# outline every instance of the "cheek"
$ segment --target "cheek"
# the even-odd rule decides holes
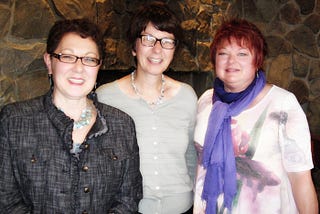
[[[64,76],[64,75],[66,72],[66,67],[61,64],[56,63],[52,63],[51,65],[51,69],[53,76],[53,77],[60,78],[58,77]]]
[[[256,67],[253,63],[252,61],[247,61],[249,62],[243,62],[242,65],[244,67],[248,69],[249,70],[253,70],[251,71],[255,72],[255,67]]]
[[[174,55],[174,51],[170,51],[166,53],[166,58],[169,59],[167,60],[171,62],[173,59]]]
[[[215,60],[215,64],[217,65],[221,65],[227,63],[228,63],[228,56],[224,55],[226,56],[216,56]]]
[[[133,56],[137,57],[139,60],[142,56],[146,55],[146,52],[143,47],[142,49],[138,44],[136,47],[136,50],[132,52],[133,54]]]
[[[218,69],[223,67],[225,63],[221,60],[216,60],[215,64],[215,68]]]
[[[140,54],[144,52],[145,46],[142,46],[141,41],[140,43],[137,39],[132,53],[136,53],[134,54],[136,55]]]
[[[96,79],[99,71],[99,67],[97,70],[97,68],[93,68],[88,70],[87,71],[87,75],[92,79]]]

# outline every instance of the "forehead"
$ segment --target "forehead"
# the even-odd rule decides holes
[[[57,49],[81,49],[93,51],[98,51],[98,49],[97,44],[93,41],[91,37],[83,38],[79,35],[75,33],[66,33],[61,39],[57,47]]]
[[[242,48],[247,49],[252,53],[254,53],[254,50],[252,46],[252,43],[243,38],[237,39],[239,38],[230,37],[229,38],[225,38],[221,40],[217,46],[218,50],[219,48],[223,48],[227,46],[236,46]]]
[[[174,38],[174,35],[171,33],[165,32],[167,31],[162,31],[158,30],[152,22],[149,22],[146,27],[142,32],[145,33],[150,34],[158,38],[162,38],[165,37],[170,38]]]

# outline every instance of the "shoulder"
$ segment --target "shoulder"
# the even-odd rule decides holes
[[[270,91],[270,96],[274,99],[279,100],[277,101],[285,104],[283,105],[290,104],[296,104],[300,105],[297,100],[296,96],[291,92],[285,89],[279,87],[275,85],[273,85]]]
[[[100,103],[101,102],[107,104],[112,104],[112,103],[117,101],[121,95],[119,87],[117,86],[117,82],[115,81],[113,82],[107,83],[98,87],[96,91],[97,97]],[[117,97],[118,99],[114,99]]]
[[[184,93],[188,94],[194,98],[197,99],[197,96],[193,88],[189,84],[181,82],[181,86]]]
[[[32,116],[39,113],[44,111],[44,106],[43,104],[44,100],[44,96],[40,96],[29,100],[16,102],[8,104],[1,109],[1,111],[0,116],[1,120],[5,118],[10,118],[26,116]]]
[[[200,96],[199,101],[206,100],[210,98],[211,99],[213,95],[214,91],[212,88],[207,90]]]
[[[176,92],[171,98],[172,100],[178,108],[176,109],[180,109],[183,108],[185,112],[188,112],[194,115],[196,114],[197,104],[198,97],[197,96],[194,90],[189,84],[182,82],[177,81],[177,85]]]
[[[97,88],[96,92],[98,96],[108,92],[111,91],[115,90],[116,86],[116,81],[114,81],[112,82],[106,83],[102,85]]]
[[[205,91],[200,97],[198,101],[198,111],[200,112],[205,108],[208,106],[212,105],[212,99],[214,92],[214,90],[213,89],[209,89]]]
[[[270,92],[274,94],[279,94],[286,95],[293,94],[290,92],[285,89],[275,85],[271,85],[271,89]]]
[[[179,81],[167,76],[166,77],[166,84],[170,92],[170,96],[168,97],[173,97],[179,94],[181,94],[184,96],[188,96],[185,98],[190,99],[197,100],[197,96],[193,88],[188,84],[184,82]]]
[[[113,105],[120,103],[125,99],[133,95],[131,94],[130,93],[131,89],[131,85],[129,79],[127,78],[131,77],[128,75],[112,82],[101,85],[96,91],[98,99],[100,102]]]
[[[104,103],[98,102],[97,105],[98,108],[101,113],[107,120],[114,121],[122,121],[131,122],[132,120],[131,116],[128,115],[128,114],[121,110],[117,108]]]
[[[185,83],[181,82],[180,85],[179,91],[177,93],[176,98],[180,100],[182,102],[187,102],[189,106],[190,105],[197,105],[197,101],[198,99],[197,95],[194,90],[191,86]]]

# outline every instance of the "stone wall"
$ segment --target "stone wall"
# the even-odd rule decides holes
[[[264,66],[267,73],[268,81],[294,92],[306,112],[312,133],[319,135],[320,131],[320,50],[320,0],[165,0],[181,19],[185,37],[182,46],[170,69],[184,74],[197,72],[208,74],[211,78],[212,67],[209,60],[209,46],[212,40],[212,36],[222,17],[231,16],[243,17],[255,23],[262,31],[266,37],[269,45],[269,55]],[[45,42],[48,31],[57,19],[87,17],[99,24],[104,29],[107,55],[101,72],[114,71],[121,72],[134,65],[130,51],[130,47],[125,40],[125,33],[131,16],[138,6],[148,1],[144,0],[88,0],[84,1],[78,0],[69,1],[59,0],[0,0],[0,62],[0,108],[7,103],[27,99],[44,93],[48,88],[48,84],[46,72],[42,57],[45,50]],[[212,86],[209,80],[200,85],[208,88]]]

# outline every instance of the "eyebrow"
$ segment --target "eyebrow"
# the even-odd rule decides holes
[[[149,35],[154,37],[158,39],[159,39],[159,38],[150,33],[145,32],[147,31],[142,31],[141,34]],[[160,39],[163,38],[167,38],[175,40],[175,37],[172,33],[173,37],[172,39],[170,34],[170,37],[168,36],[161,37]]]

